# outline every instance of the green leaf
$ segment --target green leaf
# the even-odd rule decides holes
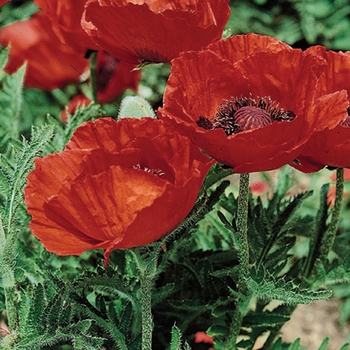
[[[93,321],[90,319],[87,319],[80,321],[75,324],[76,328],[82,333],[86,333],[89,329],[91,326]]]
[[[318,350],[327,350],[329,341],[329,339],[327,336],[322,342]]]
[[[24,65],[14,73],[10,75],[5,75],[2,80],[2,87],[0,90],[0,118],[1,132],[8,134],[8,138],[16,139],[19,137],[18,133],[20,120],[19,120],[23,97],[22,96],[23,84],[23,80],[26,67]]]
[[[339,350],[348,350],[349,346],[349,343],[347,343],[343,345]]]
[[[300,338],[296,339],[289,347],[288,350],[299,350],[300,348]]]
[[[9,47],[8,47],[0,50],[0,80],[1,82],[4,78],[6,74],[4,70],[4,68],[8,60]]]
[[[291,281],[285,281],[284,278],[276,278],[266,270],[262,269],[258,271],[252,268],[252,274],[247,280],[247,285],[250,293],[259,299],[268,301],[277,300],[281,301],[288,305],[308,304],[312,301],[330,298],[332,293],[328,290],[324,290],[316,291],[307,289],[303,289],[296,285]]]
[[[181,350],[181,333],[179,329],[179,328],[174,325],[172,328],[171,335],[171,339],[170,350]]]
[[[156,118],[156,116],[150,104],[143,98],[139,96],[127,96],[122,100],[121,105],[118,116],[118,118],[135,118],[139,119],[143,117],[147,117]]]
[[[262,313],[256,312],[249,314],[244,317],[244,325],[249,327],[252,326],[266,327],[270,327],[277,324],[283,324],[290,320],[290,316],[280,314],[272,312],[267,312],[267,311]]]

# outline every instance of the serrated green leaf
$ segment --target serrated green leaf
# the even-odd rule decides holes
[[[179,328],[175,325],[172,328],[171,335],[171,339],[170,350],[181,350],[181,333]]]
[[[17,139],[19,137],[18,133],[19,127],[19,118],[23,99],[22,95],[23,83],[24,75],[26,67],[24,65],[14,73],[10,75],[5,75],[2,82],[2,87],[0,90],[0,121],[1,129],[5,129],[8,134],[9,138]]]
[[[0,80],[1,82],[6,74],[4,70],[4,68],[8,60],[9,47],[5,48],[2,48],[0,51]]]
[[[308,289],[303,289],[296,285],[291,281],[285,281],[284,278],[276,278],[267,271],[268,270],[261,269],[257,271],[253,269],[252,274],[247,280],[247,286],[251,294],[260,299],[268,301],[277,300],[281,301],[288,305],[304,304],[308,304],[312,301],[330,298],[329,297],[333,294],[328,290],[324,290],[316,291]]]
[[[91,326],[93,321],[90,319],[87,319],[80,321],[75,324],[76,328],[82,333],[86,333],[89,329]]]

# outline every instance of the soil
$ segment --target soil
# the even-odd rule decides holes
[[[339,316],[339,301],[335,300],[324,300],[315,302],[309,305],[299,305],[293,314],[290,321],[286,323],[282,329],[282,339],[287,342],[293,342],[295,339],[300,338],[300,345],[304,346],[308,350],[317,350],[325,337],[329,338],[327,350],[339,350],[342,346],[348,342],[350,343],[350,326],[340,327],[338,322]],[[347,348],[350,349],[350,344]]]

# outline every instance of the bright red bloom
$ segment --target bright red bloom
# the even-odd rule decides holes
[[[0,44],[4,46],[11,44],[9,55],[9,60],[4,70],[10,74],[16,71],[26,62],[27,68],[25,78],[25,85],[29,87],[38,88],[49,90],[61,87],[69,83],[76,82],[88,67],[89,63],[82,55],[76,53],[68,46],[61,43],[52,30],[50,21],[44,13],[40,12],[35,14],[28,20],[20,22],[16,22],[5,27],[0,31]]]
[[[81,25],[81,20],[86,0],[34,0],[35,4],[44,11],[44,12],[50,19],[53,30],[60,40],[71,47],[78,52],[85,52],[89,49],[94,50],[98,50],[98,47],[90,38],[83,29]]]
[[[41,240],[46,249],[60,255],[78,255],[87,250],[99,248],[105,249],[106,265],[111,250],[145,245],[161,238],[177,227],[189,213],[195,202],[204,177],[213,163],[194,146],[188,138],[166,128],[163,122],[152,118],[132,119],[122,119],[117,122],[110,118],[105,118],[85,123],[76,130],[63,152],[35,159],[35,169],[29,174],[25,194],[25,200],[28,212],[32,217],[30,228],[34,235]]]
[[[205,332],[199,331],[200,332],[196,332],[194,342],[197,343],[202,343],[213,344],[214,342],[214,338],[206,334]],[[213,346],[207,349],[210,350],[214,350]]]
[[[68,117],[67,110],[68,109],[69,114],[72,115],[74,114],[78,107],[89,106],[92,102],[92,100],[88,98],[84,95],[80,94],[73,97],[69,102],[65,109],[61,110],[60,117],[62,121],[66,122],[68,121]]]
[[[214,340],[214,338],[206,334],[205,332],[200,331],[195,333],[195,338],[194,342],[197,343],[204,343],[213,344]]]
[[[295,49],[272,38],[251,34],[235,36],[212,44],[200,52],[185,52],[172,61],[172,67],[164,95],[164,106],[158,110],[158,117],[170,120],[189,135],[193,142],[218,161],[233,167],[233,171],[237,173],[272,170],[281,167],[295,158],[315,130],[334,127],[345,118],[344,111],[347,105],[345,90],[315,100],[315,91],[318,81],[318,77],[325,69],[325,61],[318,56]]]
[[[333,129],[326,129],[313,135],[307,143],[301,154],[297,158],[295,162],[291,163],[292,166],[304,172],[314,172],[320,170],[325,166],[345,168],[350,168],[350,109],[349,104],[343,107],[348,116],[343,122]],[[318,46],[314,46],[306,51],[320,56],[327,60],[328,65],[326,70],[321,76],[317,91],[317,96],[322,96],[326,94],[333,93],[345,89],[350,97],[350,52],[340,52],[326,51],[325,47]]]
[[[141,76],[140,70],[133,70],[134,66],[132,64],[122,61],[116,59],[104,51],[98,51],[96,72],[97,86],[97,98],[99,103],[108,103],[112,101],[130,87],[136,93]],[[68,112],[73,115],[78,106],[89,105],[92,100],[83,95],[77,95],[68,103]],[[66,122],[68,118],[67,116],[66,109],[64,109],[61,114],[61,119]]]
[[[97,73],[96,71],[97,79],[98,103],[106,103],[110,102],[118,96],[128,88],[132,89],[136,93],[141,76],[140,70],[133,70],[136,66],[127,62],[116,59],[108,53],[104,51],[98,51]]]
[[[0,0],[0,6],[1,6],[10,1],[11,0]]]
[[[136,64],[144,61],[157,62],[168,62],[179,55],[180,51],[197,50],[221,38],[224,27],[229,17],[230,11],[227,0],[182,0],[178,1],[160,0],[156,1],[148,0],[88,0],[83,17],[82,26],[95,42],[102,48],[117,58]]]

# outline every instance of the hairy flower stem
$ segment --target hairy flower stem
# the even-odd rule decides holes
[[[142,273],[141,278],[141,295],[142,317],[142,350],[152,350],[152,337],[153,325],[151,303],[151,299],[153,282],[153,278],[151,275],[149,266],[147,266]]]
[[[323,238],[322,243],[320,249],[319,258],[321,262],[324,262],[333,246],[336,233],[338,228],[339,220],[341,212],[341,208],[344,186],[344,168],[337,168],[336,173],[336,188],[335,201],[330,224]]]
[[[235,350],[236,346],[237,338],[239,334],[243,319],[247,312],[250,299],[250,296],[248,295],[247,280],[249,276],[249,249],[247,233],[248,229],[248,214],[249,192],[249,173],[240,174],[239,190],[237,216],[237,229],[238,241],[235,236],[232,240],[237,241],[237,250],[239,261],[238,291],[244,298],[244,302],[237,302],[236,307],[231,324],[228,338],[225,345],[225,349],[230,349]]]
[[[98,52],[96,51],[91,51],[90,56],[90,80],[92,96],[94,103],[98,103],[97,90],[97,76],[96,72],[97,64],[97,56]]]
[[[305,279],[304,283],[310,283],[306,280],[314,274],[317,266],[315,263],[317,260],[323,263],[326,261],[328,254],[332,248],[337,230],[341,211],[341,206],[343,193],[344,183],[344,170],[338,168],[336,172],[336,188],[335,201],[334,206],[332,210],[332,215],[330,224],[325,232],[322,229],[321,232],[315,232],[320,236],[313,239],[310,243],[310,250],[308,258],[305,263],[303,270],[303,276]],[[326,206],[326,202],[322,205]]]
[[[248,212],[249,190],[249,174],[240,174],[239,191],[238,201],[237,218],[238,247],[239,268],[240,267],[239,271],[238,290],[240,293],[245,295],[247,291],[246,281],[249,276],[249,249],[247,233],[248,229]]]
[[[153,317],[152,314],[152,290],[155,277],[157,273],[157,266],[159,253],[161,249],[161,243],[157,243],[149,252],[145,254],[141,253],[139,249],[132,251],[139,269],[140,273],[141,295],[142,328],[142,350],[152,350]]]

